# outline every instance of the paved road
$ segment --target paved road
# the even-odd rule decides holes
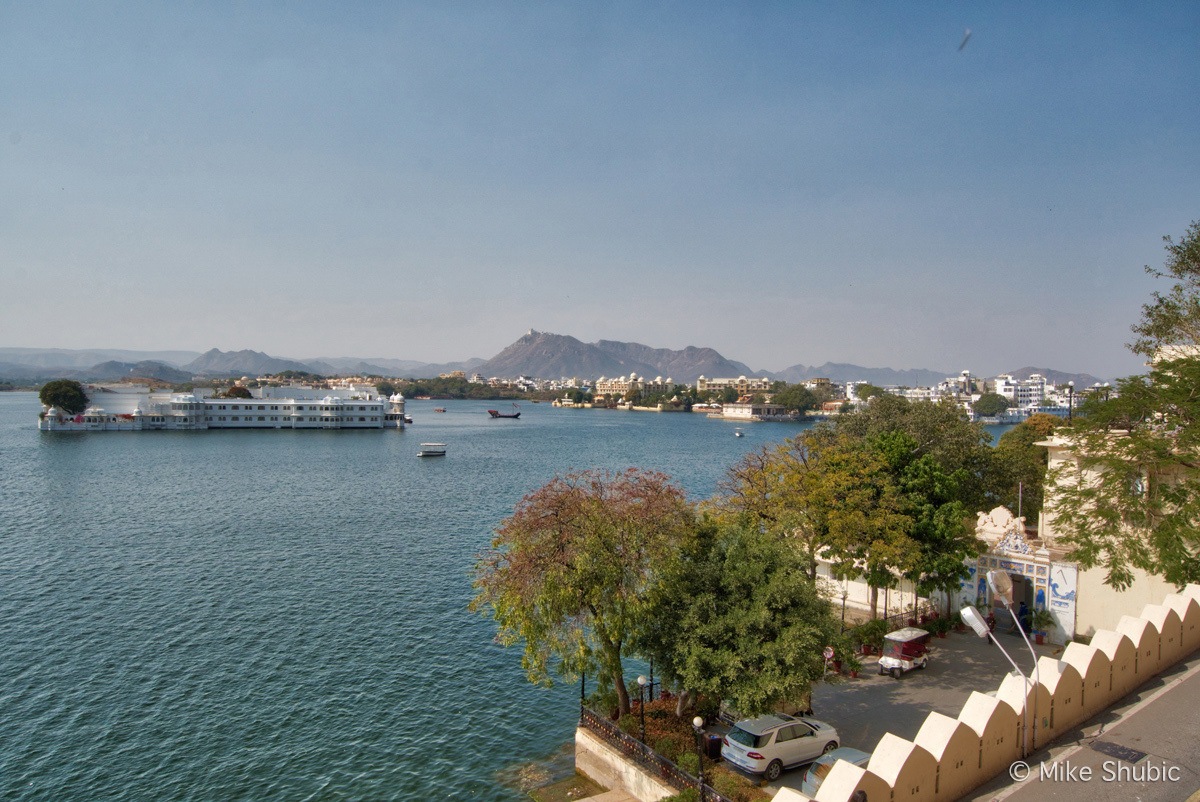
[[[946,639],[933,639],[933,657],[928,668],[907,673],[900,680],[878,675],[874,663],[866,663],[860,677],[829,685],[821,685],[813,691],[814,717],[832,723],[838,730],[844,745],[871,752],[886,731],[911,740],[915,737],[929,712],[933,710],[955,718],[972,691],[993,692],[1012,668],[1001,651],[968,631],[964,633],[950,633]],[[1000,634],[997,640],[1025,672],[1032,671],[1033,659],[1020,636]],[[785,773],[771,788],[799,788],[805,769],[799,768]],[[1039,655],[1060,655],[1064,647],[1051,645],[1033,646]]]

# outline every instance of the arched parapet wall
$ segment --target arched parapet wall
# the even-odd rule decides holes
[[[1011,704],[995,696],[973,691],[961,709],[958,719],[975,733],[979,740],[980,752],[978,770],[980,777],[991,777],[1003,770],[1021,756],[1020,729],[1020,717]]]
[[[820,786],[814,799],[818,802],[847,802],[855,792],[862,790],[868,800],[887,800],[893,798],[891,786],[884,780],[865,768],[854,765],[846,761],[839,760],[834,765]],[[799,798],[806,798],[801,794]]]
[[[1134,688],[1138,684],[1135,666],[1137,661],[1137,647],[1129,637],[1121,633],[1108,630],[1099,630],[1092,638],[1091,645],[1104,653],[1110,659],[1112,682],[1112,694],[1110,702],[1122,697]]]
[[[959,719],[950,717],[937,712],[930,712],[916,736],[913,743],[929,752],[937,762],[935,793],[938,800],[956,800],[977,783],[978,768],[980,761],[980,739],[973,729]]]
[[[1160,638],[1160,668],[1164,669],[1176,663],[1185,656],[1182,639],[1183,627],[1180,617],[1172,608],[1166,605],[1147,604],[1143,609],[1141,618],[1151,622],[1159,632]]]
[[[1123,615],[1116,627],[1116,631],[1129,637],[1136,649],[1135,671],[1136,675],[1136,685],[1159,673],[1161,666],[1161,636],[1156,626],[1151,621],[1138,617]]]
[[[1112,673],[1111,662],[1106,654],[1095,646],[1073,642],[1066,647],[1062,656],[1062,661],[1070,664],[1079,672],[1082,682],[1082,695],[1081,702],[1083,719],[1089,718],[1109,706],[1112,698]]]
[[[936,781],[938,766],[937,761],[929,751],[913,742],[890,733],[885,733],[877,745],[867,766],[868,770],[885,781],[892,790],[892,799],[918,800],[936,800]]]
[[[1200,599],[1195,598],[1181,593],[1167,595],[1162,604],[1174,610],[1181,620],[1181,631],[1182,651],[1185,656],[1200,648]]]
[[[1081,673],[1070,663],[1047,656],[1042,656],[1038,663],[1039,682],[1045,690],[1049,700],[1048,713],[1044,713],[1039,706],[1038,715],[1042,723],[1038,741],[1040,745],[1060,735],[1084,719],[1084,682]]]

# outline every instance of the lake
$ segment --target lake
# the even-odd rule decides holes
[[[499,402],[409,401],[414,426],[398,431],[252,431],[41,433],[35,428],[39,404],[34,393],[0,393],[0,796],[12,800],[158,800],[523,799],[512,780],[518,766],[552,759],[574,735],[579,686],[536,689],[523,679],[519,650],[497,647],[491,620],[466,612],[474,556],[488,546],[492,531],[523,495],[566,470],[636,466],[668,472],[694,499],[712,495],[727,468],[752,448],[796,434],[803,424],[754,424],[736,439],[733,424],[698,415],[562,409],[526,402],[519,420],[490,420],[485,411]],[[417,459],[422,441],[447,442],[446,458]]]

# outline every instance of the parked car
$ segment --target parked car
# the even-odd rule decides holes
[[[799,718],[783,714],[773,714],[739,721],[733,726],[723,740],[721,755],[724,760],[747,773],[764,775],[768,781],[776,781],[784,769],[801,765],[838,748],[840,739],[836,729],[827,723],[812,718]]]
[[[864,766],[869,762],[871,755],[860,750],[848,747],[840,747],[817,758],[806,771],[799,791],[809,797],[815,797],[820,786],[836,762],[840,760],[849,762],[856,766]]]

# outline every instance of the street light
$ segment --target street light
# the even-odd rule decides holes
[[[639,692],[639,703],[641,742],[645,744],[646,737],[645,732],[645,705],[644,692],[647,681],[647,677],[643,675],[639,675],[637,681]]]
[[[987,573],[987,581],[994,595],[999,598],[1012,617],[1012,605],[1013,585],[1011,576],[1002,571],[992,570]],[[1040,684],[1040,674],[1037,654],[1033,649],[1026,632],[1023,624],[1018,620],[1017,628],[1026,644],[1034,661],[1033,680],[1035,686]],[[1037,708],[1037,701],[1038,695],[1035,690],[1033,705],[1033,724],[1031,729],[1032,741],[1032,748],[1036,750]]]
[[[1068,420],[1069,422],[1073,420],[1072,414],[1073,404],[1074,383],[1073,380],[1068,382],[1067,392],[1068,390]]]
[[[961,609],[960,614],[963,622],[970,626],[978,636],[995,644],[1010,663],[1016,673],[1020,674],[1023,680],[1028,684],[1029,680],[1019,668],[1011,656],[995,638],[991,636],[991,631],[986,621],[973,605],[967,605]],[[1022,757],[1028,756],[1026,745],[1025,733],[1023,728],[1022,733]]]
[[[698,766],[699,792],[699,798],[700,802],[704,802],[705,796],[705,787],[702,740],[704,733],[704,719],[700,716],[695,716],[692,722],[694,731],[696,735]]]

